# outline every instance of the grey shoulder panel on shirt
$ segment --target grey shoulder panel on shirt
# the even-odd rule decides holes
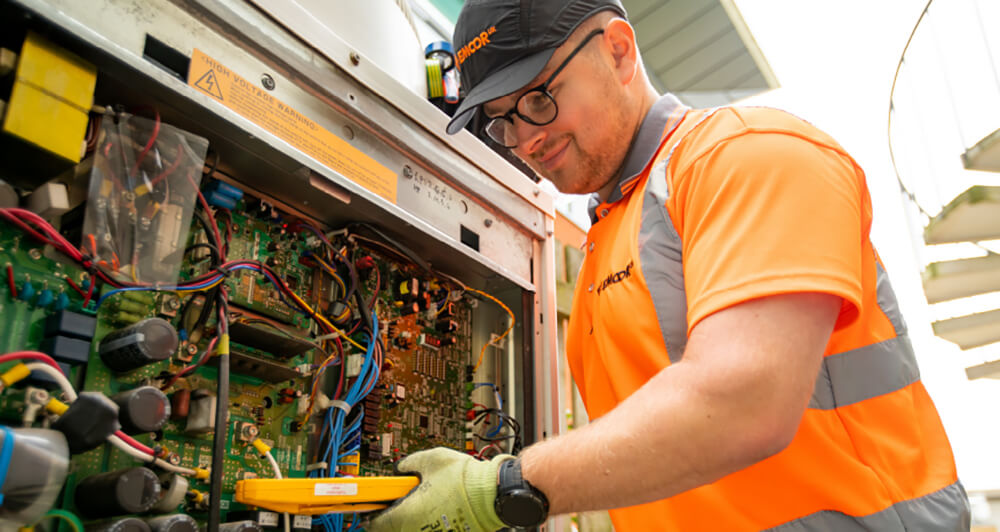
[[[683,271],[682,242],[665,206],[667,190],[665,177],[662,170],[656,168],[651,172],[642,205],[642,216],[638,234],[638,246],[640,266],[653,302],[661,332],[671,363],[676,363],[681,360],[687,341],[687,305]]]

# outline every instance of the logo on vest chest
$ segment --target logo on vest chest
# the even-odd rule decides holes
[[[610,274],[602,281],[600,283],[597,288],[597,294],[599,295],[606,289],[631,277],[631,273],[634,266],[634,261],[630,261],[624,269]]]

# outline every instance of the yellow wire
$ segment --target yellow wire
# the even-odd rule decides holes
[[[69,523],[74,532],[83,532],[82,522],[73,514],[64,510],[53,509],[44,515],[36,524],[26,528],[33,530],[38,523],[49,518],[55,518],[64,520]]]
[[[483,361],[486,348],[490,345],[498,345],[503,339],[512,329],[515,323],[515,317],[513,312],[503,303],[493,296],[482,291],[469,287],[465,287],[465,291],[470,291],[485,297],[493,301],[502,307],[510,316],[510,323],[506,330],[501,335],[491,342],[484,343],[480,353],[479,358],[472,372],[475,373],[481,365]]]
[[[319,257],[313,254],[313,259],[317,261],[317,263],[321,265],[323,269],[327,271],[334,279],[338,284],[343,294],[347,293],[346,286],[343,281],[332,266],[327,263]]]
[[[355,346],[362,351],[366,351],[366,348],[352,339],[345,333],[330,322],[320,314],[312,309],[309,305],[296,294],[294,292],[290,292],[294,299],[299,304],[312,316],[337,333],[347,341]]]

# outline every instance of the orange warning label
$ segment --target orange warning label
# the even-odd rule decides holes
[[[331,132],[274,97],[269,92],[235,73],[199,50],[194,48],[189,71],[188,84],[222,103],[239,114],[257,124],[328,167],[395,204],[397,193],[397,175],[393,172]]]

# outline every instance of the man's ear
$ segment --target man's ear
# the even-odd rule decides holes
[[[610,51],[613,69],[622,85],[629,85],[639,73],[640,63],[634,30],[626,20],[617,17],[610,20],[605,28],[604,39]]]

